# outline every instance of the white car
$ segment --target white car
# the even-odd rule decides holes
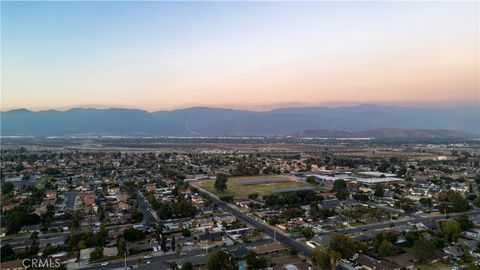
[[[151,262],[152,261],[147,261],[146,264],[150,264]]]
[[[151,255],[146,255],[145,254],[144,259],[148,259],[152,257]]]
[[[110,263],[108,262],[105,262],[101,263],[101,266],[106,266]]]

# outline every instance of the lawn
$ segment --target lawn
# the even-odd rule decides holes
[[[354,227],[366,225],[367,224],[362,222],[356,221],[349,224],[349,225]]]
[[[450,265],[438,262],[439,263],[427,264],[417,264],[416,267],[420,270],[446,270],[451,269],[451,267]]]
[[[299,179],[293,176],[277,175],[271,176],[238,177],[229,177],[227,184],[227,190],[223,192],[219,192],[214,189],[215,179],[203,180],[198,183],[200,187],[219,196],[232,195],[236,198],[248,198],[248,194],[257,193],[261,196],[272,194],[278,190],[292,189],[306,187],[310,187],[310,185],[299,181]]]

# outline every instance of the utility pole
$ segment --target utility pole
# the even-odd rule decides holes
[[[127,270],[127,251],[128,249],[127,244],[128,246],[127,241],[125,241],[125,245],[124,258],[124,266],[125,270]]]
[[[206,239],[205,248],[205,253],[207,256],[208,252],[208,247],[207,249],[208,245],[208,239]]]
[[[276,231],[277,230],[273,229],[274,233],[274,241],[276,241]]]

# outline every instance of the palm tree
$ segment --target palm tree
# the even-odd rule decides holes
[[[341,259],[341,255],[340,253],[330,249],[328,253],[328,254],[330,258],[331,269],[334,270],[338,264],[338,263]]]
[[[182,249],[182,245],[179,243],[177,243],[176,246],[175,250],[177,257],[177,259],[180,255]]]

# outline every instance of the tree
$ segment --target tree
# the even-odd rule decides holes
[[[77,210],[71,215],[70,220],[70,226],[74,229],[78,229],[80,226],[80,222],[82,221],[83,217],[83,213],[81,211]]]
[[[13,249],[10,244],[6,244],[2,246],[0,250],[1,260],[1,262],[3,262],[15,259],[16,255]]]
[[[438,198],[442,203],[439,204],[439,208],[441,211],[454,212],[465,212],[469,210],[470,208],[469,202],[459,193],[454,191],[449,190],[451,191],[443,191],[439,193]]]
[[[336,179],[333,185],[332,191],[337,192],[341,190],[345,190],[347,186],[345,180],[342,179],[338,179],[337,181]]]
[[[407,172],[407,168],[403,165],[401,165],[399,170],[397,171],[396,172],[397,177],[404,177]]]
[[[335,269],[338,263],[338,262],[341,258],[342,257],[340,253],[332,249],[327,247],[319,246],[314,249],[312,253],[312,259],[315,266],[319,269],[326,270]]]
[[[358,192],[354,194],[353,195],[353,199],[358,200],[356,201],[367,202],[369,200],[369,196],[367,194]]]
[[[142,213],[136,209],[132,211],[132,213],[131,217],[134,222],[141,222],[143,219],[143,213]]]
[[[227,185],[228,177],[224,174],[218,174],[216,177],[214,184],[214,187],[217,191],[222,192],[226,190],[227,189]]]
[[[432,206],[432,202],[431,198],[420,198],[419,202],[421,202],[419,203],[423,205],[422,206],[426,207],[430,207]]]
[[[34,214],[30,214],[31,210],[24,206],[17,206],[12,209],[6,212],[5,216],[2,221],[5,225],[6,229],[6,235],[14,234],[18,233],[23,225],[30,225],[37,224],[41,221],[38,216]]]
[[[176,247],[175,242],[175,236],[173,236],[171,242],[171,247],[174,252]]]
[[[420,234],[419,231],[414,230],[410,230],[412,231],[408,231],[405,235],[405,238],[409,245],[412,246],[415,242],[417,240],[420,238]]]
[[[103,258],[103,247],[98,246],[91,252],[90,257],[90,259],[93,261],[98,260],[102,258]]]
[[[433,258],[436,249],[436,245],[431,241],[428,241],[422,237],[415,241],[413,247],[415,259],[426,262]]]
[[[335,234],[331,236],[330,244],[330,248],[335,251],[340,253],[342,256],[342,258],[351,258],[356,253],[357,249],[357,243],[352,239],[348,236],[343,234]]]
[[[197,210],[191,201],[185,199],[181,197],[175,202],[157,203],[158,216],[159,216],[165,219],[176,218],[193,217]]]
[[[305,239],[309,240],[313,238],[315,235],[315,234],[312,228],[310,227],[305,227],[302,229],[302,233],[305,238]]]
[[[320,209],[317,202],[311,202],[310,205],[309,211],[308,213],[311,218],[315,219],[319,217],[320,215]]]
[[[164,252],[168,251],[167,250],[166,246],[167,242],[167,236],[164,234],[162,234],[161,241],[161,250]]]
[[[132,228],[128,228],[124,230],[123,234],[123,238],[127,241],[132,242],[140,240],[144,238],[145,237],[145,233],[143,231]]]
[[[14,186],[11,182],[7,182],[3,184],[1,189],[2,193],[2,194],[7,195],[14,191]]]
[[[221,198],[219,199],[225,202],[233,202],[234,196],[232,195],[225,195],[223,196],[218,197]]]
[[[182,230],[182,236],[185,237],[190,237],[191,235],[191,233],[189,229],[185,228],[183,229]]]
[[[237,268],[236,262],[233,256],[226,252],[222,250],[217,250],[219,251],[213,251],[208,254],[207,265],[207,270],[236,270]]]
[[[49,243],[45,246],[45,247],[42,253],[42,257],[46,258],[53,254],[60,252],[65,251],[65,249],[63,246],[59,245],[53,245]]]
[[[406,197],[403,197],[397,200],[396,200],[394,204],[396,208],[400,208],[406,212],[409,213],[413,212],[416,210],[412,200]]]
[[[124,238],[120,237],[119,239],[118,237],[117,243],[117,247],[119,254],[123,255],[126,251],[127,253],[127,247],[126,242]]]
[[[398,254],[398,248],[391,243],[391,242],[385,239],[386,240],[383,240],[378,249],[378,252],[379,254],[382,258],[387,257],[394,256]]]
[[[260,257],[260,258],[256,256],[255,252],[251,251],[249,251],[244,255],[244,259],[246,260],[248,267],[248,269],[252,269],[254,270],[259,269],[263,269],[267,267],[268,262],[266,258],[262,257]]]
[[[384,189],[383,185],[377,185],[375,188],[374,195],[377,197],[383,197],[384,195]]]
[[[473,228],[473,223],[469,218],[467,215],[461,215],[460,217],[455,220],[460,224],[460,226],[462,231],[465,231],[470,229]]]
[[[278,217],[277,216],[274,216],[270,217],[268,221],[269,225],[275,226],[276,225],[280,223],[280,221]]]
[[[470,270],[480,270],[480,265],[475,264],[474,262],[470,262],[467,266],[467,269]]]
[[[282,217],[290,218],[302,217],[304,215],[304,211],[300,208],[289,208],[285,210],[281,213]]]
[[[291,256],[297,256],[299,252],[298,250],[294,248],[290,248],[288,251],[288,254]]]
[[[167,261],[167,263],[169,266],[170,270],[177,270],[178,268],[178,266],[176,262],[172,260],[173,261]]]
[[[381,172],[385,173],[390,166],[391,165],[387,162],[389,161],[384,160],[377,168],[378,171]]]
[[[306,178],[306,182],[312,185],[316,185],[319,183],[316,181],[316,177],[314,176],[309,176]]]
[[[389,242],[393,244],[394,243],[398,240],[398,237],[392,232],[388,231],[384,231],[376,235],[374,239],[373,240],[373,245],[374,249],[378,252],[380,252],[380,247],[382,243],[386,240]]]
[[[441,230],[443,234],[444,238],[445,241],[450,242],[454,242],[459,238],[461,231],[461,227],[459,222],[455,220],[446,220],[441,223]]]
[[[187,261],[183,263],[181,267],[181,270],[193,270],[193,264],[189,261]]]
[[[347,190],[343,189],[344,190],[339,190],[335,193],[335,197],[341,200],[344,200],[348,198],[349,194],[349,192]]]
[[[179,258],[181,253],[182,247],[183,246],[179,243],[177,243],[175,247],[175,251],[178,259],[178,256]]]

